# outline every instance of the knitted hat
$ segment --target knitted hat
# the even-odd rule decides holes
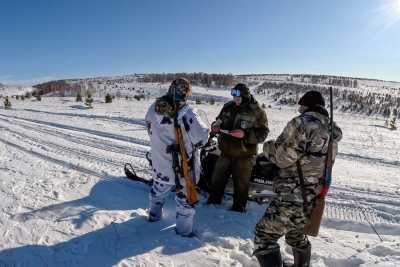
[[[298,103],[300,105],[310,107],[319,105],[320,106],[325,106],[325,102],[323,97],[320,92],[316,91],[308,91],[301,97]]]

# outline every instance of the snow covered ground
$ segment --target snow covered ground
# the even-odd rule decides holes
[[[95,99],[94,109],[89,109],[72,98],[43,97],[41,102],[31,100],[13,101],[13,110],[0,109],[0,266],[228,266],[258,266],[253,256],[253,227],[265,210],[265,206],[251,203],[245,215],[227,211],[232,201],[228,198],[222,206],[204,206],[204,195],[197,208],[196,220],[197,236],[193,238],[181,238],[174,233],[175,213],[173,194],[167,204],[163,220],[156,223],[147,222],[148,187],[123,178],[123,162],[130,162],[144,174],[148,174],[145,154],[149,149],[149,142],[143,120],[146,110],[153,100],[143,101],[116,99],[110,104],[105,104],[103,99]],[[383,267],[400,266],[400,133],[383,128],[383,120],[347,114],[336,114],[335,119],[343,129],[344,138],[340,145],[340,152],[334,170],[334,182],[328,198],[326,214],[319,237],[310,238],[313,246],[312,257],[312,266],[379,266]],[[268,139],[277,137],[289,119],[296,115],[294,108],[273,106],[267,110],[271,132]],[[218,101],[215,105],[201,104],[196,106],[205,111],[211,122],[224,104]],[[229,98],[228,92],[195,88],[195,92],[206,95],[211,94]],[[289,248],[282,242],[283,257],[290,261],[292,257]],[[383,240],[381,241],[370,225],[375,228]],[[269,100],[258,97],[260,101],[269,104]]]
[[[9,95],[10,99],[12,95],[24,95],[28,92],[34,91],[32,90],[34,89],[30,86],[18,86],[4,85],[0,84],[0,96],[4,97]]]

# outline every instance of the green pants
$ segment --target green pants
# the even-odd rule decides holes
[[[214,204],[220,204],[223,198],[225,187],[230,176],[232,176],[234,189],[233,204],[232,209],[238,211],[244,211],[246,207],[248,195],[249,185],[249,181],[253,165],[253,157],[227,157],[222,155],[218,158],[212,177],[211,188],[210,193],[210,197],[208,202]]]

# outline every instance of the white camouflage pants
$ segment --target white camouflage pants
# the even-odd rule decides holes
[[[195,210],[193,206],[187,203],[186,195],[185,194],[186,191],[184,187],[180,192],[176,194],[175,198],[176,206],[176,230],[177,234],[184,236],[190,236],[193,231],[193,219],[195,214]],[[162,217],[162,212],[163,206],[167,197],[175,185],[168,184],[157,181],[154,181],[149,196],[150,201],[149,210],[149,221],[159,221]]]

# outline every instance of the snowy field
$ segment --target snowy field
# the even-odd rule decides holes
[[[265,210],[265,206],[251,203],[246,214],[230,212],[231,199],[227,199],[222,206],[204,206],[206,198],[202,196],[195,218],[197,236],[193,238],[181,238],[174,233],[175,210],[172,192],[166,207],[164,220],[156,223],[148,223],[146,219],[149,188],[144,185],[124,179],[123,162],[130,162],[144,174],[148,174],[145,154],[149,149],[149,141],[143,120],[146,110],[153,100],[140,101],[120,99],[106,105],[102,99],[95,99],[94,109],[89,109],[72,98],[43,97],[41,102],[30,100],[12,102],[13,110],[0,110],[0,266],[98,266],[258,266],[255,258],[251,256],[253,249],[253,227]],[[350,267],[355,266],[400,267],[400,132],[382,128],[384,120],[338,113],[334,118],[344,131],[344,138],[339,147],[340,152],[334,168],[334,180],[327,202],[326,214],[319,237],[312,239],[312,266]],[[267,111],[271,132],[268,139],[276,138],[287,122],[296,114],[293,108],[281,108],[273,105]],[[222,101],[213,105],[201,104],[196,106],[205,111],[211,122],[222,107]],[[229,98],[228,92],[207,90],[198,88],[201,94],[212,94]],[[291,249],[282,242],[283,257],[288,261],[292,260]],[[269,104],[268,100],[258,97],[260,101]],[[375,233],[371,226],[375,228],[383,240]]]

